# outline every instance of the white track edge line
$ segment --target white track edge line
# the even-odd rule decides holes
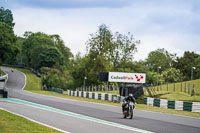
[[[23,72],[16,70],[17,71],[23,74],[24,76],[25,83],[23,87],[22,86],[22,91],[23,91],[25,87],[27,82],[26,83],[26,79],[27,79],[25,74]]]

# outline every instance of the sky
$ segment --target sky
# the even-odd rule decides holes
[[[149,52],[162,48],[173,54],[175,53],[179,56],[183,56],[184,51],[193,51],[200,55],[200,0],[0,0],[0,7],[11,10],[13,14],[15,24],[14,31],[16,35],[23,36],[25,31],[42,32],[49,34],[59,34],[64,41],[66,46],[71,49],[71,52],[75,55],[79,52],[81,52],[83,56],[86,52],[86,43],[89,38],[91,33],[95,33],[100,25],[105,23],[113,33],[118,32],[126,35],[129,31],[134,36],[135,40],[140,40],[140,44],[137,44],[137,52],[134,57],[134,61],[145,60],[148,56]]]

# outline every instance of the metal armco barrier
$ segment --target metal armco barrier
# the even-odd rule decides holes
[[[151,106],[155,106],[165,108],[173,109],[178,110],[182,110],[187,111],[200,113],[200,102],[194,102],[178,101],[171,100],[161,99],[153,98],[149,97],[145,97],[144,100],[144,104],[151,105]]]
[[[63,94],[63,90],[58,88],[47,88],[47,91],[51,91]]]
[[[41,77],[41,74],[37,71],[32,68],[24,66],[16,65],[3,64],[2,66],[6,66],[10,67],[21,68],[29,70],[36,75],[36,76]]]
[[[8,74],[1,76],[0,77],[0,98],[3,97],[3,98],[7,98],[8,96],[8,92],[6,87],[6,83],[8,78]]]
[[[67,90],[67,94],[71,96],[82,97],[88,98],[91,99],[103,100],[108,101],[120,103],[123,98],[123,97],[116,95],[101,93],[88,92],[82,91],[77,91]]]

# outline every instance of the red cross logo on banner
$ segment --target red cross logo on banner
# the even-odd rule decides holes
[[[143,80],[143,76],[141,75],[139,76],[135,75],[135,77],[139,83],[142,78]]]

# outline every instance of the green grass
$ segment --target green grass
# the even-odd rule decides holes
[[[159,89],[159,92],[156,88],[155,92],[157,96],[155,97],[158,98],[171,100],[184,101],[199,102],[200,102],[200,97],[199,95],[191,96],[192,95],[184,92],[179,91],[175,91],[177,92],[162,90],[161,92]],[[148,98],[149,95],[147,91],[146,90],[145,88],[144,90],[145,96],[147,96]]]
[[[0,69],[0,76],[5,75],[6,75],[6,73]]]
[[[191,90],[192,84],[194,84],[195,92],[197,96],[200,96],[200,79],[196,79],[196,80],[181,82],[168,84],[164,84],[159,86],[150,87],[150,88],[155,90],[156,91],[161,91],[176,92],[182,92],[186,93],[191,94]]]
[[[24,118],[10,113],[6,111],[0,109],[0,132],[3,133],[28,133],[26,132],[31,133],[58,133],[60,132],[53,129],[49,128],[48,128],[44,126],[30,121]]]
[[[98,103],[110,105],[121,107],[121,104],[119,103],[115,103],[107,101],[98,100],[85,98],[79,97],[70,96],[66,95],[66,92],[63,93],[65,94],[60,94],[55,92],[45,91],[42,90],[41,83],[41,79],[39,78],[28,70],[22,69],[16,69],[25,73],[27,77],[27,84],[25,88],[25,90],[31,91],[32,92],[41,94],[45,95],[58,97],[63,98],[76,100],[83,101]],[[200,118],[200,113],[196,113],[184,111],[179,111],[171,109],[167,109],[156,107],[154,107],[142,104],[137,104],[136,107],[136,109],[152,111],[157,112],[167,113],[170,114],[174,114],[188,116]],[[105,92],[107,91],[100,91],[100,93],[104,93],[119,94],[119,91]],[[165,94],[170,92],[161,92]]]
[[[174,92],[172,93],[171,91],[171,93],[163,95],[162,94],[159,98],[171,100],[184,101],[199,102],[200,100],[200,96],[191,96],[186,93],[180,92]]]
[[[107,94],[119,95],[119,91],[93,91],[96,93],[107,93],[105,94],[109,93]]]

